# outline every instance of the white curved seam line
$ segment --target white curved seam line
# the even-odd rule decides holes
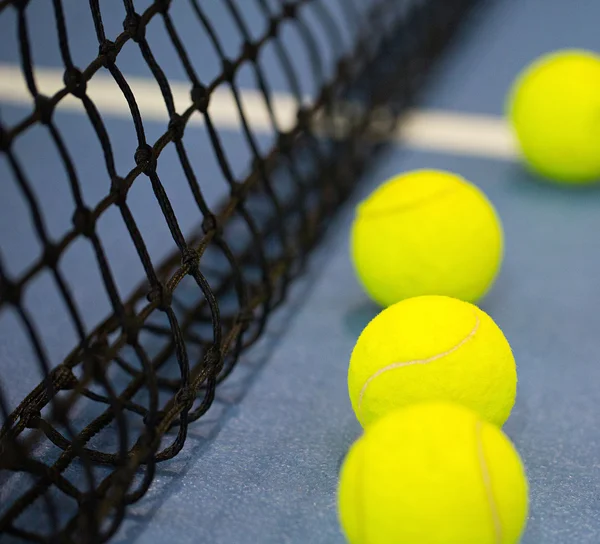
[[[364,396],[370,383],[386,372],[403,367],[419,364],[427,364],[444,357],[456,351],[471,339],[476,333],[480,324],[479,316],[475,313],[476,322],[473,328],[467,336],[456,345],[444,352],[437,354],[425,359],[418,359],[402,362],[396,362],[380,369],[368,378],[365,382],[359,394],[358,409],[359,413],[360,413]]]
[[[438,192],[410,203],[376,211],[359,211],[357,216],[361,219],[366,220],[374,218],[379,219],[386,216],[410,211],[421,207],[433,202],[436,202],[446,196],[456,192],[456,188],[452,187],[451,188],[447,188]]]
[[[502,544],[502,525],[494,495],[489,472],[486,461],[481,434],[482,426],[482,422],[478,420],[476,427],[478,458],[484,486],[491,512],[494,528],[495,540],[497,544]]]

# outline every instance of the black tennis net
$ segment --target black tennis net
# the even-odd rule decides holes
[[[203,417],[215,400],[215,392],[261,335],[338,207],[346,200],[366,166],[394,130],[400,113],[410,105],[431,65],[475,0],[223,0],[216,3],[124,0],[119,7],[90,0],[88,5],[54,1],[0,0],[0,29],[11,29],[0,38],[3,49],[15,51],[14,63],[1,63],[0,155],[5,216],[0,237],[0,344],[13,346],[0,353],[0,534],[31,542],[104,542],[116,533],[130,505],[143,498],[153,482],[157,463],[173,459],[183,448],[189,426]],[[49,33],[57,50],[58,70],[36,61],[36,37]],[[83,38],[93,40],[98,53],[82,65]],[[86,151],[100,153],[100,168],[89,170]],[[103,302],[91,305],[84,292],[96,290]],[[106,225],[120,225],[119,236],[105,237]],[[121,68],[134,52],[133,73]],[[35,146],[43,136],[48,157]],[[123,134],[134,152],[124,154]],[[225,33],[219,30],[222,16],[229,20]],[[114,122],[117,117],[128,119],[127,129]],[[112,29],[115,15],[123,27]],[[54,172],[44,161],[59,165]],[[169,47],[172,62],[162,52]]]

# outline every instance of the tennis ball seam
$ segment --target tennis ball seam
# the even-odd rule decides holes
[[[458,189],[455,186],[450,188],[446,188],[425,198],[419,199],[413,202],[388,208],[378,210],[368,211],[359,210],[357,215],[358,219],[362,220],[377,219],[403,212],[405,212],[425,206],[442,198],[451,194],[456,193]]]
[[[482,433],[483,423],[480,421],[476,421],[476,434],[477,454],[484,487],[491,513],[496,544],[502,544],[503,534],[503,530],[498,508],[494,495],[489,471],[485,455],[482,437]]]
[[[357,410],[358,414],[361,415],[362,405],[366,392],[370,384],[377,378],[385,373],[396,369],[419,364],[428,364],[444,357],[456,351],[473,338],[477,332],[480,326],[480,319],[478,313],[474,310],[475,319],[475,323],[471,331],[460,341],[455,345],[447,350],[424,359],[416,359],[408,361],[395,362],[381,368],[367,378],[360,391],[359,396]]]

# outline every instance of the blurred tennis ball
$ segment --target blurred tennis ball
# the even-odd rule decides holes
[[[564,50],[542,56],[525,69],[517,78],[508,98],[507,112],[524,157],[531,169],[545,177],[562,183],[582,184],[600,180],[600,56],[591,52],[580,50]]]
[[[351,233],[351,256],[359,279],[367,293],[381,306],[388,306],[406,298],[424,295],[445,295],[472,302],[481,298],[491,286],[500,268],[503,251],[503,238],[501,224],[493,207],[481,191],[456,174],[434,170],[418,170],[396,176],[374,191],[357,209]]]

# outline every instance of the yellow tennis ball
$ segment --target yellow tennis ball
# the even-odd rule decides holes
[[[508,114],[523,154],[530,167],[543,176],[560,182],[575,183],[584,183],[600,179],[600,67],[600,56],[590,52],[578,50],[565,50],[542,56],[523,71],[517,79],[508,98]]]
[[[447,172],[431,170],[419,170],[397,176],[381,186],[371,196],[358,206],[351,234],[351,256],[358,276],[367,293],[379,304],[387,306],[406,298],[422,295],[447,295],[474,303],[485,294],[498,273],[503,254],[503,238],[500,222],[492,206],[480,190],[457,175]]]
[[[424,401],[450,401],[462,404],[479,413],[482,418],[499,426],[503,425],[509,416],[515,401],[517,378],[515,361],[508,342],[500,329],[487,314],[475,306],[457,299],[439,296],[424,296],[406,300],[389,307],[372,320],[360,335],[352,353],[348,373],[348,389],[353,408],[360,423],[366,427],[377,419],[397,408]]]
[[[522,463],[516,450],[500,429],[479,419],[473,412],[457,405],[432,403],[416,405],[392,413],[367,430],[351,449],[342,467],[338,493],[339,516],[344,533],[351,544],[517,544],[525,527],[528,511],[528,484]]]

